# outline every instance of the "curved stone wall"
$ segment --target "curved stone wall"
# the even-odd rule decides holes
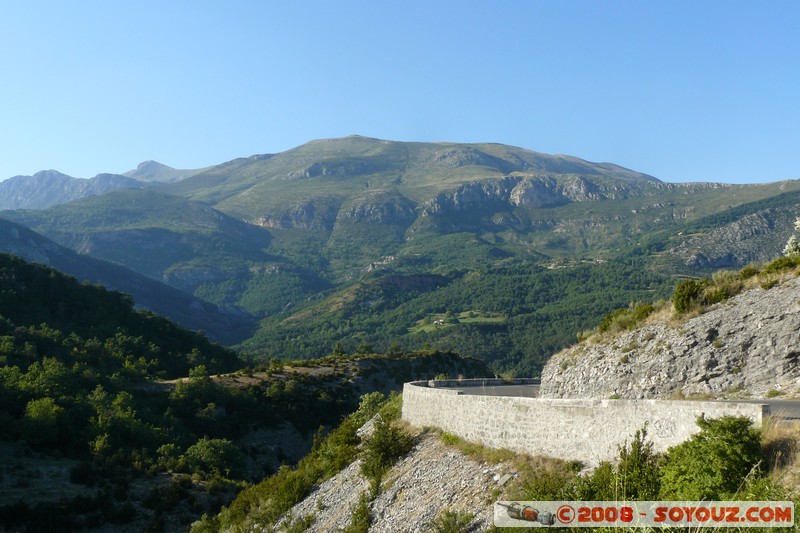
[[[504,448],[533,455],[543,455],[569,460],[579,460],[588,465],[596,465],[603,460],[615,460],[618,456],[618,446],[626,440],[630,441],[636,430],[645,426],[656,451],[662,451],[687,439],[699,430],[696,421],[697,417],[716,418],[725,415],[748,416],[757,427],[769,413],[768,405],[737,402],[638,400],[551,399],[501,396],[466,395],[457,387],[502,384],[485,380],[449,380],[445,382],[418,381],[404,384],[402,418],[414,426],[435,427],[470,441],[494,448]]]

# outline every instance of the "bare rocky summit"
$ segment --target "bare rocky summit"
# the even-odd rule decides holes
[[[541,396],[555,398],[651,398],[704,396],[719,397],[733,396],[758,398],[768,395],[797,395],[800,391],[800,279],[792,278],[769,289],[755,288],[707,309],[705,313],[673,326],[665,322],[650,324],[612,339],[602,339],[595,344],[584,342],[564,350],[551,358],[542,373]]]

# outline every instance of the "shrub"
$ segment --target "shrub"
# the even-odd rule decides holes
[[[374,495],[378,493],[383,474],[401,457],[412,450],[414,442],[413,437],[401,429],[392,425],[382,417],[378,416],[375,422],[374,430],[371,436],[366,440],[362,454],[361,470],[365,477],[370,480]]]
[[[85,485],[90,487],[93,486],[98,479],[94,468],[90,462],[86,461],[81,461],[70,469],[70,482],[77,484]]]
[[[637,305],[631,304],[630,308],[619,309],[606,315],[601,322],[597,329],[602,333],[610,331],[614,332],[633,329],[638,324],[647,318],[655,310],[654,306],[647,304]]]
[[[655,500],[659,492],[660,487],[659,466],[659,457],[653,450],[653,443],[647,440],[646,427],[636,431],[630,445],[627,441],[619,447],[619,464],[615,467],[609,463],[602,463],[591,475],[580,478],[576,483],[576,494],[579,499],[590,500]]]
[[[356,431],[365,422],[370,419],[382,405],[381,401],[383,397],[379,392],[362,396],[360,408],[344,420],[340,426],[325,436],[320,432],[315,439],[315,443],[311,453],[300,461],[295,468],[283,466],[273,475],[241,491],[227,508],[223,508],[217,517],[205,519],[192,527],[198,531],[242,530],[252,523],[274,523],[284,513],[310,493],[315,485],[329,478],[356,458],[359,439]]]
[[[687,278],[678,283],[673,294],[672,299],[675,309],[679,313],[686,313],[699,303],[700,296],[705,288],[708,284],[708,280],[704,279],[702,280]]]
[[[56,404],[52,398],[47,397],[32,400],[26,405],[23,427],[26,440],[33,445],[52,445],[58,443],[65,416],[65,412],[63,408]]]
[[[774,279],[770,279],[763,282],[761,284],[762,289],[767,290],[771,289],[772,288],[778,284],[778,280]]]
[[[780,257],[767,264],[762,270],[762,274],[777,274],[791,269],[800,264],[800,257]]]
[[[523,463],[516,464],[519,477],[509,495],[509,499],[542,501],[551,500],[573,500],[574,484],[581,466],[579,463],[571,463],[561,460],[542,457],[533,457]]]
[[[223,475],[227,477],[242,477],[244,470],[244,457],[240,450],[228,439],[212,439],[204,437],[186,450],[185,456],[190,466],[196,471],[202,471],[214,474]]]
[[[738,275],[741,280],[746,280],[753,277],[759,273],[759,269],[752,265],[747,265],[740,270]]]
[[[647,440],[647,432],[646,427],[636,431],[630,446],[626,442],[619,448],[620,460],[616,470],[622,498],[637,500],[652,500],[656,498],[659,492],[660,484],[658,466],[658,457],[653,450],[653,443]]]
[[[372,519],[369,507],[370,503],[370,498],[368,492],[363,492],[360,496],[358,501],[351,509],[351,522],[345,530],[345,533],[367,533],[371,524]]]
[[[717,419],[698,418],[697,423],[701,430],[687,441],[669,449],[665,462],[661,470],[661,497],[666,499],[681,500],[707,500],[724,499],[736,493],[742,480],[758,465],[761,454],[760,437],[759,432],[753,429],[749,418],[727,416]]]
[[[466,511],[445,510],[442,514],[438,516],[432,525],[431,531],[434,533],[463,533],[467,531],[467,527],[474,517],[473,513]]]

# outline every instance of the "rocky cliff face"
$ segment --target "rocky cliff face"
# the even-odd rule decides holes
[[[692,237],[668,251],[673,254],[682,258],[687,266],[703,268],[723,268],[740,267],[752,262],[767,261],[773,258],[772,250],[779,250],[791,234],[794,219],[800,214],[800,206],[780,209],[769,208],[747,215],[704,234]]]
[[[421,210],[424,215],[436,215],[454,211],[499,209],[556,207],[567,203],[609,199],[622,199],[643,194],[650,189],[657,190],[661,184],[647,182],[635,184],[606,184],[579,176],[567,177],[552,175],[532,175],[530,176],[509,176],[502,179],[469,183],[459,186],[455,191],[442,193],[422,204]]]
[[[617,200],[654,193],[663,188],[663,184],[646,182],[642,183],[602,182],[579,176],[567,177],[552,175],[536,175],[524,176],[514,175],[497,179],[476,181],[463,184],[448,192],[443,192],[418,204],[395,192],[382,191],[358,196],[344,202],[328,197],[312,197],[252,219],[252,223],[266,228],[331,230],[336,222],[346,221],[401,225],[409,226],[418,216],[427,217],[445,216],[461,213],[481,213],[504,212],[516,209],[535,209],[560,206],[575,202],[607,200]]]
[[[605,398],[650,398],[705,395],[717,397],[735,394],[762,398],[772,390],[788,395],[800,394],[800,279],[792,278],[767,290],[760,288],[753,289],[712,307],[706,313],[674,326],[664,323],[655,323],[596,344],[581,343],[554,355],[543,370],[541,392],[542,397]]]
[[[492,465],[480,463],[443,444],[438,434],[422,434],[412,452],[396,464],[386,476],[381,493],[369,506],[373,520],[369,532],[431,532],[434,521],[446,510],[471,513],[473,518],[466,530],[473,532],[491,530],[493,502],[500,498],[494,496],[510,476],[512,466],[505,464]],[[361,494],[369,489],[369,483],[360,472],[360,459],[321,485],[303,501],[296,505],[284,516],[278,525],[287,526],[289,518],[297,520],[313,514],[314,520],[307,532],[320,532],[343,531],[351,523],[351,508],[356,505]]]
[[[129,177],[111,174],[102,174],[90,179],[84,179],[74,178],[51,170],[39,172],[31,176],[17,176],[4,181],[0,182],[0,210],[25,209],[42,209],[76,200],[82,198],[103,194],[114,190],[136,188],[142,187],[143,183]]]

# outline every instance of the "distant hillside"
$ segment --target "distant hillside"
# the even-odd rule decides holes
[[[52,170],[39,172],[31,176],[16,176],[0,182],[0,210],[19,209],[42,209],[61,204],[70,202],[77,199],[104,194],[111,191],[125,188],[129,189],[142,187],[143,183],[129,177],[111,174],[102,174],[90,179],[84,179],[74,178]]]
[[[123,175],[143,182],[150,182],[169,183],[176,182],[206,170],[207,169],[176,169],[158,162],[150,160],[140,163],[137,168],[124,173]]]
[[[180,183],[165,187],[165,191],[217,205],[221,210],[269,225],[285,225],[280,216],[286,215],[292,228],[313,223],[331,230],[338,209],[354,200],[360,204],[382,194],[390,198],[405,198],[416,204],[432,199],[440,192],[449,192],[464,184],[515,175],[553,178],[555,187],[575,187],[574,194],[579,196],[581,185],[593,188],[576,177],[621,180],[631,188],[645,188],[660,183],[655,178],[610,164],[597,164],[567,156],[553,156],[519,148],[495,144],[472,144],[396,142],[353,136],[345,138],[314,141],[279,154],[237,159],[210,169]],[[516,201],[523,203],[537,195],[536,184],[531,187],[523,184]],[[313,213],[295,213],[309,201],[326,209],[315,208]],[[554,192],[556,203],[567,201],[573,190]],[[610,192],[599,182],[596,190],[582,192],[601,196]],[[334,208],[333,219],[328,218],[327,210]],[[616,196],[623,189],[617,186]]]
[[[2,214],[76,251],[124,266],[224,308],[245,310],[261,323],[239,346],[257,357],[310,357],[328,353],[338,341],[350,353],[364,343],[382,351],[395,344],[409,350],[427,347],[465,352],[485,358],[497,371],[536,374],[551,354],[574,341],[578,332],[595,326],[604,314],[631,301],[654,301],[670,294],[675,276],[700,275],[720,266],[739,268],[750,262],[771,260],[790,234],[793,219],[800,214],[800,180],[751,186],[707,183],[671,184],[619,166],[490,143],[472,144],[396,142],[355,136],[314,141],[281,153],[239,158],[204,170],[177,183],[155,184],[152,190],[122,190],[41,211],[15,211]],[[158,163],[143,164],[141,172],[155,176],[164,170]]]
[[[28,263],[9,254],[0,254],[0,462],[4,465],[0,479],[0,529],[17,531],[146,530],[184,530],[204,513],[214,514],[242,488],[287,464],[295,463],[322,435],[358,406],[360,394],[398,389],[405,380],[429,379],[441,373],[475,376],[489,372],[481,361],[441,352],[363,354],[356,357],[336,356],[300,364],[262,366],[243,370],[244,362],[237,354],[150,312],[135,310],[129,296],[78,281],[44,265]]]
[[[22,226],[0,218],[0,252],[14,254],[29,261],[49,265],[80,280],[103,285],[110,289],[133,295],[136,307],[150,310],[160,315],[171,318],[188,329],[204,331],[211,338],[220,342],[233,343],[249,336],[254,325],[251,319],[245,313],[223,309],[174,288],[152,280],[131,270],[85,255],[80,255]]]
[[[105,194],[118,189],[137,189],[152,186],[159,183],[174,183],[205,170],[206,169],[176,169],[154,161],[147,161],[142,163],[135,169],[121,175],[104,173],[89,179],[74,178],[53,170],[42,171],[30,176],[16,176],[0,182],[0,210],[35,209],[42,209],[71,202],[80,199]]]
[[[237,368],[242,364],[236,353],[211,343],[203,336],[181,328],[168,320],[146,312],[134,310],[131,298],[121,293],[108,291],[101,287],[84,284],[47,266],[28,263],[19,258],[6,254],[0,254],[0,278],[3,282],[3,290],[0,296],[0,314],[3,318],[4,335],[13,334],[13,326],[34,328],[44,324],[67,335],[73,333],[85,339],[94,338],[101,342],[116,335],[139,337],[138,343],[152,344],[151,349],[161,354],[152,364],[152,372],[163,371],[166,376],[185,376],[193,365],[204,364],[216,372],[227,371]],[[31,354],[13,353],[14,358],[29,358]],[[193,350],[196,352],[192,362],[189,356]],[[127,357],[138,357],[133,352]]]

